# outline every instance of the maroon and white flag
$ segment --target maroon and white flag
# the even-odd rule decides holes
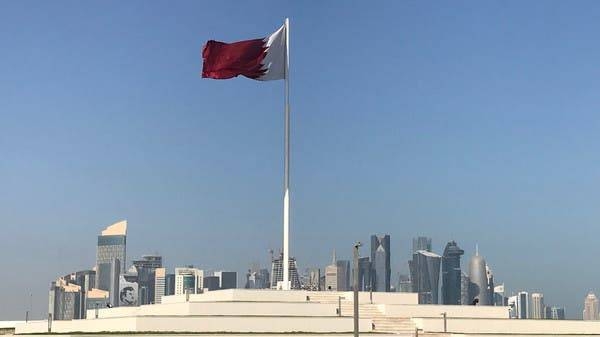
[[[285,79],[286,34],[284,25],[274,33],[265,38],[226,43],[212,40],[207,41],[202,50],[203,63],[202,78],[225,79],[233,78],[241,75],[252,79],[264,81]]]

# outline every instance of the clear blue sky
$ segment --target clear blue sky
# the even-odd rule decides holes
[[[163,254],[169,267],[191,263],[205,269],[230,269],[243,273],[253,262],[266,263],[268,248],[279,249],[281,240],[283,82],[261,83],[242,78],[223,81],[201,79],[201,47],[208,38],[229,41],[265,36],[280,26],[287,15],[291,18],[292,108],[293,113],[292,196],[292,251],[301,268],[326,266],[333,250],[348,259],[354,240],[367,241],[371,233],[391,233],[393,273],[406,272],[412,236],[430,235],[438,253],[448,240],[456,240],[466,252],[464,266],[477,244],[499,280],[510,290],[542,291],[548,304],[566,305],[569,317],[581,317],[582,302],[589,290],[600,291],[598,262],[600,222],[600,94],[600,3],[593,1],[477,1],[429,2],[423,1],[351,2],[293,1],[253,2],[227,1],[0,1],[0,260],[2,275],[0,319],[22,319],[32,292],[35,317],[47,313],[47,288],[58,275],[94,266],[96,236],[104,226],[121,219],[129,220],[128,258],[156,252]]]

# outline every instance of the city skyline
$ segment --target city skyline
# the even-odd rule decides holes
[[[123,217],[132,223],[127,258],[159,253],[167,267],[191,264],[243,273],[255,262],[267,263],[268,250],[281,248],[282,101],[280,84],[257,85],[241,79],[208,83],[200,79],[200,48],[207,39],[239,40],[265,35],[290,16],[292,23],[292,191],[291,252],[301,268],[329,262],[332,249],[348,260],[352,242],[363,240],[362,256],[368,256],[366,243],[372,233],[388,233],[392,238],[391,275],[407,274],[413,236],[431,236],[435,253],[440,254],[445,243],[454,239],[469,258],[477,242],[496,277],[512,291],[544,292],[544,301],[566,307],[568,317],[581,318],[584,295],[599,290],[600,270],[571,280],[568,293],[564,288],[563,275],[580,275],[584,265],[595,265],[599,193],[597,146],[600,142],[597,60],[600,50],[595,44],[600,6],[596,2],[567,3],[506,2],[443,4],[403,2],[347,5],[266,1],[264,6],[221,1],[209,10],[197,2],[103,2],[71,3],[6,1],[0,4],[0,37],[3,47],[0,120],[0,199],[1,253],[6,257],[0,267],[22,277],[9,278],[0,295],[7,308],[0,308],[0,318],[22,319],[32,297],[35,318],[46,312],[48,285],[56,276],[93,267],[98,230]],[[552,267],[539,263],[551,259]]]

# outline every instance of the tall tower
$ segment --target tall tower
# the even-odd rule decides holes
[[[96,279],[95,284],[98,289],[104,290],[110,292],[110,301],[112,305],[118,305],[119,277],[125,272],[126,254],[126,245],[127,221],[124,220],[111,225],[101,232],[97,239]]]
[[[584,302],[583,319],[584,320],[598,320],[599,318],[599,303],[598,299],[594,293],[590,292],[586,297]]]
[[[459,305],[461,304],[461,274],[460,257],[464,254],[464,250],[460,249],[455,241],[452,241],[447,243],[446,247],[445,247],[442,259],[442,304]]]
[[[372,272],[371,274],[373,287],[373,291],[384,292],[389,292],[390,290],[391,271],[390,260],[390,235],[385,235],[381,236],[373,235],[371,237],[371,256]]]
[[[521,319],[525,319],[530,318],[530,309],[529,296],[528,292],[522,291],[517,294],[516,301],[516,318]]]
[[[440,266],[442,257],[435,253],[423,250],[419,250],[413,254],[413,259],[409,263],[409,267],[411,275],[412,287],[412,291],[419,293],[419,304],[438,304],[438,293],[440,270]]]
[[[532,293],[531,296],[531,303],[530,318],[535,319],[543,319],[545,318],[545,314],[544,297],[542,293]]]
[[[489,288],[487,275],[486,268],[486,262],[484,258],[479,255],[478,249],[476,249],[476,254],[471,258],[469,266],[469,272],[470,286],[469,284],[470,301],[477,299],[479,305],[490,305],[491,303],[489,293]]]

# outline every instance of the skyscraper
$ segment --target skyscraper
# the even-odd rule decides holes
[[[565,308],[563,307],[559,307],[553,306],[551,309],[551,319],[556,320],[564,320],[565,318]]]
[[[144,255],[141,260],[134,260],[133,263],[137,271],[137,277],[139,300],[138,299],[140,305],[155,303],[155,270],[162,267],[162,256],[156,255]]]
[[[164,268],[156,268],[154,272],[155,277],[154,286],[154,303],[158,304],[162,303],[162,298],[165,294],[166,290],[166,279],[165,281],[166,273],[166,269]]]
[[[529,296],[528,292],[522,291],[517,294],[516,299],[516,318],[521,319],[526,319],[530,317],[530,309]]]
[[[101,232],[97,239],[96,279],[95,284],[98,289],[105,290],[111,292],[109,297],[111,305],[117,305],[119,281],[119,276],[124,273],[125,269],[126,255],[126,243],[127,221],[120,221],[109,226]]]
[[[417,292],[419,297],[419,304],[438,304],[439,299],[438,294],[440,267],[442,257],[435,253],[423,250],[419,250],[413,254],[413,259],[409,263],[409,267],[411,275],[412,287],[413,292]]]
[[[350,262],[347,260],[337,260],[336,263],[339,269],[341,281],[342,282],[338,284],[338,291],[347,291],[352,290],[351,287],[350,277],[351,273]]]
[[[330,291],[345,291],[344,287],[345,287],[344,273],[341,266],[337,262],[335,251],[333,253],[332,263],[325,268],[325,290]]]
[[[214,272],[214,276],[218,277],[219,281],[219,289],[232,289],[237,288],[237,272],[229,271],[216,271],[218,272]]]
[[[464,250],[459,248],[455,241],[452,241],[447,243],[446,247],[445,247],[442,259],[442,304],[448,304],[457,305],[461,304],[461,274],[460,257],[464,254]]]
[[[52,282],[49,293],[49,312],[54,320],[69,320],[82,318],[81,315],[81,286],[71,283],[69,283],[67,279],[61,277],[54,282]]]
[[[419,237],[413,239],[412,243],[413,247],[412,248],[412,252],[413,254],[420,250],[423,250],[431,252],[432,250],[432,239],[428,237],[419,236]]]
[[[176,294],[175,293],[175,274],[166,274],[165,279],[165,292],[164,296],[168,296]]]
[[[544,307],[545,308],[544,302],[544,298],[543,294],[539,293],[532,293],[531,296],[531,303],[530,318],[535,319],[544,319],[545,317]]]
[[[470,280],[468,276],[465,272],[461,272],[461,304],[463,305],[467,305],[471,304],[470,295]]]
[[[272,289],[277,289],[278,285],[283,281],[283,253],[279,253],[279,257],[272,259],[271,273],[270,278],[271,276],[270,284]],[[288,261],[289,278],[291,285],[291,289],[301,289],[297,267],[296,260],[294,257],[290,257]]]
[[[469,275],[470,283],[469,288],[470,298],[469,303],[477,299],[479,305],[491,305],[490,292],[488,282],[486,267],[486,262],[484,258],[480,256],[476,248],[476,253],[471,259],[469,266]]]
[[[373,291],[386,292],[390,291],[391,268],[390,265],[390,235],[385,235],[381,236],[373,235],[371,237],[371,263],[372,269],[371,278],[373,287]]]
[[[409,275],[401,274],[400,276],[399,274],[399,279],[397,291],[400,292],[406,292],[410,293],[413,292],[412,289],[412,283]]]
[[[598,299],[594,293],[590,292],[586,297],[584,302],[583,319],[584,320],[598,320],[599,318],[599,303]]]
[[[197,294],[203,289],[203,285],[204,271],[193,267],[192,265],[187,267],[179,268],[175,268],[175,295],[182,295],[188,293],[193,294]]]
[[[369,257],[359,257],[359,269],[358,273],[359,283],[359,291],[370,291],[372,286],[371,279],[371,274],[372,268],[371,263]]]
[[[269,273],[268,269],[261,269],[259,270],[249,270],[247,274],[247,279],[246,283],[245,288],[250,289],[263,289],[270,288]]]

